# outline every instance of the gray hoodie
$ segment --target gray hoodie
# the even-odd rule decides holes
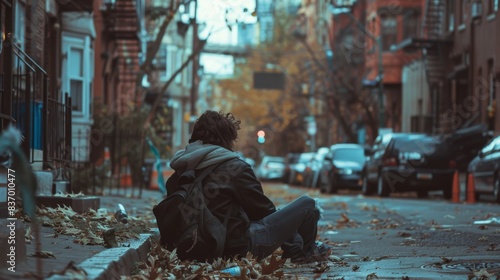
[[[216,145],[209,144],[205,144],[200,140],[192,143],[188,144],[184,150],[181,150],[176,153],[171,160],[170,167],[176,171],[179,170],[181,171],[186,170],[193,170],[202,169],[208,166],[239,157],[237,153]]]

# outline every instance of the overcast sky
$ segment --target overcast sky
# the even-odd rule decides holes
[[[198,22],[207,24],[203,32],[200,32],[200,38],[205,38],[210,31],[211,33],[208,42],[219,44],[237,44],[237,29],[235,25],[236,21],[249,23],[256,22],[256,18],[250,15],[255,9],[255,0],[198,0],[198,7],[197,12]],[[202,54],[200,57],[200,62],[204,67],[205,73],[216,73],[224,75],[232,74],[234,65],[233,57],[220,55]],[[233,26],[232,31],[227,27],[226,18],[228,19],[229,24]],[[244,8],[248,10],[246,13],[243,12]],[[230,10],[229,11],[226,17],[226,10]]]

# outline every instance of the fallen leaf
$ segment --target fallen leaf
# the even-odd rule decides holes
[[[39,258],[55,258],[54,254],[52,252],[46,251],[39,251],[41,252],[36,252],[32,254],[31,255],[31,256]]]
[[[443,263],[448,263],[452,262],[452,259],[451,258],[441,257],[440,257],[443,261]]]
[[[412,235],[410,233],[404,232],[398,232],[398,235],[401,237],[409,237]]]
[[[487,236],[483,236],[481,237],[477,240],[484,242],[489,241],[489,237]]]
[[[472,277],[469,275],[469,279],[487,280],[495,280],[497,275],[489,273],[486,269],[487,268],[483,268],[479,271],[474,271]]]

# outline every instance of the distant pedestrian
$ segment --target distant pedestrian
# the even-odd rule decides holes
[[[274,204],[263,192],[262,185],[257,179],[251,167],[234,152],[234,146],[241,123],[231,114],[207,110],[195,123],[189,143],[184,150],[178,151],[171,160],[170,165],[175,171],[166,184],[167,193],[171,194],[176,190],[179,177],[185,170],[195,170],[198,175],[206,168],[213,165],[218,165],[203,182],[206,203],[211,212],[222,222],[227,218],[227,231],[223,257],[245,256],[249,252],[259,258],[265,258],[281,247],[283,251],[283,258],[291,258],[292,263],[308,263],[318,261],[326,261],[332,249],[327,245],[315,241],[317,236],[317,223],[321,214],[321,210],[315,199],[308,196],[302,196],[278,211]]]

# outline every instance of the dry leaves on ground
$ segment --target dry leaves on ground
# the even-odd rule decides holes
[[[202,263],[194,261],[181,261],[176,254],[176,250],[171,252],[163,248],[156,242],[152,242],[151,250],[146,261],[139,264],[133,276],[126,277],[125,279],[138,280],[161,279],[210,279],[231,278],[230,274],[220,272],[226,268],[238,266],[242,273],[239,279],[282,279],[284,275],[282,268],[286,260],[281,259],[276,253],[260,261],[258,261],[249,254],[245,258],[225,260],[220,258],[210,263]]]
[[[124,224],[117,222],[115,218],[111,215],[102,215],[93,210],[80,214],[72,210],[70,207],[64,206],[65,207],[52,208],[46,207],[38,209],[38,216],[43,226],[48,226],[53,228],[57,237],[58,234],[74,236],[75,242],[84,245],[103,245],[108,246],[115,243],[111,241],[104,242],[103,233],[114,229],[114,238],[116,238],[116,242],[124,242],[130,239],[138,238],[140,233],[147,232],[153,225],[148,223],[146,219],[134,218],[129,217],[128,223]]]

